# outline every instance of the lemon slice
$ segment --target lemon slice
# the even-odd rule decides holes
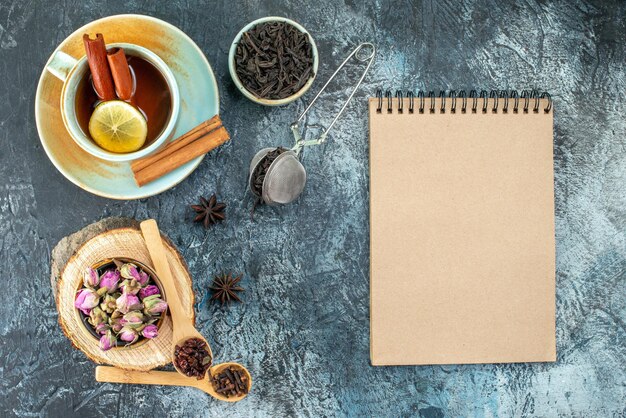
[[[135,151],[139,149],[144,145],[147,134],[147,123],[141,112],[133,106],[123,101],[117,100],[111,100],[100,104],[96,107],[91,116],[89,123],[89,132],[93,140],[102,148],[108,151],[118,153],[126,153]]]

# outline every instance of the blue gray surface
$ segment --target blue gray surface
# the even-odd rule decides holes
[[[307,4],[293,0],[260,2],[131,1],[59,2],[4,0],[0,1],[0,357],[0,416],[104,417],[115,416],[426,416],[551,416],[616,417],[626,415],[626,100],[626,3],[570,1],[495,2],[409,1],[370,2],[321,0]],[[405,88],[536,88],[550,91],[555,101],[555,145],[557,264],[557,364],[537,364],[372,368],[368,361],[368,179],[366,98],[379,86]],[[217,75],[222,97],[221,112],[234,140],[205,159],[197,171],[183,183],[162,195],[139,201],[120,202],[94,197],[66,181],[47,159],[38,139],[33,114],[36,82],[51,50],[77,27],[102,16],[126,12],[143,13],[165,19],[188,33],[207,55]],[[60,238],[108,215],[156,219],[188,260],[199,302],[205,293],[211,276],[222,271],[244,272],[245,304],[227,308],[201,303],[196,307],[198,323],[219,357],[246,363],[254,376],[254,390],[245,401],[234,405],[220,403],[193,389],[103,384],[94,382],[94,365],[72,347],[60,331],[49,284],[50,251]],[[288,125],[354,44],[364,40],[375,42],[380,50],[374,68],[327,144],[304,154],[310,182],[298,203],[280,209],[262,208],[250,220],[251,199],[246,195],[247,163],[258,148],[291,143]],[[299,21],[315,36],[321,55],[320,77],[302,101],[282,108],[263,108],[249,102],[233,87],[226,68],[230,39],[250,20],[267,15],[283,15]],[[190,203],[215,191],[228,205],[228,221],[207,232],[191,222]],[[312,124],[323,124],[339,103],[330,98],[307,120]],[[334,87],[337,95],[347,92],[346,83]]]

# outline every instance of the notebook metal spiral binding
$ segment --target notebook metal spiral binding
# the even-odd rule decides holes
[[[549,101],[543,109],[545,113],[549,113],[552,107],[552,100],[550,94],[546,92],[540,93],[536,90],[523,90],[520,95],[517,90],[487,90],[471,90],[468,95],[463,89],[458,92],[452,89],[448,92],[441,90],[437,96],[432,90],[427,92],[419,90],[417,94],[418,106],[416,110],[420,113],[428,112],[436,113],[435,102],[436,96],[440,99],[439,113],[446,113],[446,99],[450,100],[450,112],[455,114],[458,110],[462,113],[477,113],[480,102],[482,113],[487,113],[490,99],[492,101],[491,112],[496,113],[501,109],[502,113],[509,113],[509,102],[512,101],[512,112],[517,114],[521,111],[525,113],[532,112],[539,113],[540,107],[540,100],[545,98]],[[404,96],[409,100],[408,113],[415,113],[415,106],[416,96],[412,90],[408,90],[405,95],[401,90],[396,90],[397,108],[398,113],[404,113]],[[386,90],[383,95],[383,90],[379,89],[376,93],[378,103],[377,112],[381,114],[384,106],[388,114],[393,112],[393,95],[390,90]],[[459,110],[457,102],[461,103]],[[534,102],[531,109],[531,100]],[[429,106],[425,105],[428,100]],[[387,102],[385,106],[383,101]]]

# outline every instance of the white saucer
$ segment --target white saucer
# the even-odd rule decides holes
[[[107,43],[126,42],[141,45],[151,50],[167,63],[175,76],[179,87],[181,100],[181,110],[174,135],[174,139],[219,112],[219,92],[211,66],[198,46],[185,34],[173,25],[152,17],[140,15],[118,15],[104,18],[90,23],[77,30],[62,42],[57,49],[78,58],[84,55],[82,37],[84,33],[102,33]],[[113,199],[128,200],[148,197],[170,189],[183,180],[199,165],[203,157],[199,157],[149,184],[142,187],[136,185],[129,163],[117,163],[101,160],[83,151],[68,134],[62,120],[59,107],[62,82],[44,69],[39,81],[35,102],[36,123],[43,147],[51,161],[66,178],[83,189],[94,194]]]

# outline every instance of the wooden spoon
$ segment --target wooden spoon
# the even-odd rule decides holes
[[[198,338],[205,342],[212,360],[213,358],[213,353],[206,339],[198,332],[194,326],[192,317],[188,315],[181,302],[176,287],[166,256],[161,237],[156,221],[151,219],[141,222],[140,227],[147,247],[158,277],[164,288],[169,309],[172,319],[173,334],[172,341],[172,359],[175,359],[174,351],[176,345],[180,345],[189,338]],[[187,378],[187,377],[181,370],[177,368],[175,362],[173,361],[175,367],[177,371]]]
[[[162,371],[146,371],[148,372],[126,370],[108,366],[96,366],[96,381],[101,382],[135,384],[161,385],[176,386],[185,386],[194,387],[201,390],[219,400],[230,402],[236,402],[241,400],[247,396],[247,393],[242,395],[227,397],[215,391],[209,378],[205,378],[200,380],[190,377],[183,376],[176,372]],[[212,375],[221,372],[223,368],[230,366],[237,366],[244,372],[247,378],[247,392],[250,391],[252,380],[248,370],[239,363],[222,363],[211,367],[208,372]]]

